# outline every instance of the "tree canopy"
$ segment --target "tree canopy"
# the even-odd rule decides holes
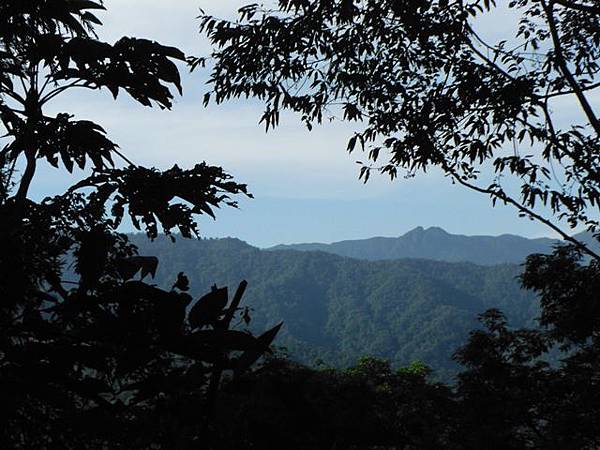
[[[547,210],[570,226],[599,231],[600,186],[598,154],[600,123],[590,100],[600,86],[598,59],[600,55],[600,9],[593,2],[561,0],[516,0],[508,2],[489,0],[381,0],[278,0],[272,10],[254,3],[241,8],[239,21],[228,21],[205,15],[201,18],[202,28],[214,45],[211,88],[205,99],[219,102],[243,96],[261,98],[266,106],[261,120],[267,128],[278,125],[281,110],[295,111],[309,128],[329,118],[357,122],[357,131],[348,141],[348,150],[363,149],[370,161],[362,166],[360,176],[366,181],[374,169],[393,177],[413,175],[436,167],[454,182],[516,207],[522,215],[541,221],[592,257],[599,256],[565,232],[560,221],[544,215]],[[478,29],[478,18],[488,14],[505,24],[506,37],[496,41]],[[578,110],[568,122],[558,117],[565,101],[574,101]]]

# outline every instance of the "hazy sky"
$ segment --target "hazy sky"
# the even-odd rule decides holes
[[[495,234],[510,233],[532,236],[551,235],[543,226],[518,217],[514,209],[500,206],[492,209],[489,199],[451,185],[449,181],[434,173],[408,180],[376,177],[366,185],[357,180],[359,154],[348,155],[344,149],[354,126],[338,122],[307,131],[293,115],[282,116],[280,128],[266,134],[258,122],[262,109],[258,102],[242,101],[219,106],[202,107],[202,96],[205,90],[206,71],[184,76],[184,98],[178,98],[172,111],[143,108],[122,95],[115,103],[107,92],[75,93],[52,104],[54,111],[75,112],[79,118],[97,120],[129,157],[138,163],[165,168],[175,163],[185,167],[206,159],[210,164],[221,165],[241,182],[247,183],[256,199],[240,201],[240,210],[221,210],[215,222],[210,219],[200,219],[203,236],[235,236],[261,247],[282,243],[317,241],[325,242],[375,236],[397,236],[417,226],[440,226],[453,233],[472,234]],[[221,0],[107,0],[108,11],[100,16],[106,25],[100,32],[101,37],[111,42],[124,35],[151,38],[165,44],[178,46],[188,54],[205,55],[210,51],[207,42],[198,32],[197,16],[199,8],[218,16],[233,16],[238,7],[249,1]],[[37,197],[59,192],[72,182],[61,172],[44,168],[33,190]],[[489,34],[505,32],[509,24],[496,19],[485,22],[482,26]]]

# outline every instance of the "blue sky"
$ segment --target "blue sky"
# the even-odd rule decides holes
[[[140,164],[165,168],[173,165],[188,166],[203,160],[222,166],[236,177],[237,181],[247,183],[255,199],[241,200],[239,210],[222,209],[216,220],[200,218],[202,235],[209,237],[234,236],[259,246],[298,242],[327,242],[376,236],[398,236],[417,226],[440,226],[453,233],[468,234],[497,234],[510,233],[533,237],[552,235],[543,226],[519,217],[512,208],[499,206],[492,209],[489,199],[455,186],[435,171],[408,181],[375,177],[365,185],[358,180],[357,154],[349,155],[345,152],[347,138],[351,135],[354,126],[341,123],[328,124],[308,132],[293,115],[283,115],[280,128],[267,134],[258,123],[262,105],[253,101],[242,101],[219,106],[202,107],[202,96],[205,91],[206,71],[184,76],[184,98],[178,98],[172,112],[141,107],[123,95],[115,102],[107,92],[76,92],[52,104],[53,112],[72,111],[81,119],[91,119],[100,123],[128,157]],[[205,55],[210,51],[207,42],[198,32],[198,8],[222,17],[233,16],[238,7],[248,1],[220,0],[107,0],[108,11],[101,16],[105,24],[99,35],[110,42],[124,35],[149,38],[180,47],[188,54]],[[34,186],[34,196],[39,197],[59,192],[74,181],[61,172],[45,167]],[[482,28],[489,34],[505,32],[507,24],[497,19],[482,22]]]

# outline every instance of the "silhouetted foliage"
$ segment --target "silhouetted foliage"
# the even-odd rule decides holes
[[[348,151],[363,149],[373,164],[364,164],[359,175],[366,181],[374,168],[393,177],[410,176],[436,167],[456,183],[516,207],[521,214],[545,223],[588,254],[597,255],[560,228],[560,224],[544,217],[535,207],[543,204],[572,227],[585,226],[592,231],[599,231],[600,194],[598,153],[600,122],[591,105],[590,97],[600,86],[598,60],[600,56],[600,9],[593,2],[561,0],[516,0],[504,3],[493,0],[424,0],[415,2],[396,0],[277,0],[272,9],[253,3],[239,9],[239,21],[222,20],[208,15],[201,16],[202,30],[214,44],[211,89],[205,100],[219,103],[232,98],[255,97],[267,104],[261,120],[268,129],[278,124],[281,110],[295,111],[309,128],[329,118],[356,122],[360,130],[348,141]],[[477,32],[479,16],[497,13],[497,19],[511,24],[503,41],[488,41]],[[561,100],[574,100],[581,117],[564,123],[556,118]]]
[[[172,89],[182,92],[177,62],[186,60],[181,50],[143,39],[125,37],[112,44],[99,41],[93,30],[100,22],[94,11],[105,9],[100,1],[64,0],[8,0],[0,2],[0,119],[3,129],[0,152],[0,392],[2,397],[0,447],[17,449],[50,448],[187,448],[206,430],[217,403],[217,394],[223,371],[229,370],[241,375],[267,351],[280,325],[257,337],[232,327],[233,317],[243,313],[240,303],[247,282],[242,282],[231,301],[226,288],[215,288],[195,303],[188,293],[190,282],[182,272],[164,290],[143,280],[156,274],[158,259],[139,255],[135,246],[117,230],[125,214],[151,238],[176,229],[186,238],[198,234],[194,214],[210,214],[221,204],[236,205],[232,195],[247,194],[246,186],[236,183],[220,168],[201,163],[188,170],[177,167],[164,171],[139,167],[125,158],[100,125],[62,113],[50,117],[45,107],[57,96],[73,88],[106,89],[115,97],[124,91],[142,105],[170,108],[173,98]],[[43,160],[70,173],[91,164],[92,174],[63,194],[36,202],[28,197],[38,164]],[[194,400],[193,427],[178,440],[173,437],[188,424],[172,411],[181,396]],[[72,261],[72,279],[65,279],[65,261]],[[118,157],[125,161],[125,166],[115,164]]]
[[[386,361],[374,358],[364,358],[355,365],[345,370],[313,369],[282,359],[273,358],[267,361],[259,370],[226,384],[223,391],[223,409],[220,420],[230,434],[221,439],[221,448],[242,449],[255,447],[263,448],[316,449],[374,449],[378,448],[421,449],[454,448],[451,444],[455,438],[453,434],[457,403],[448,387],[427,381],[427,368],[416,364],[394,372]]]
[[[456,359],[467,367],[459,376],[458,392],[463,403],[465,443],[470,448],[520,449],[525,448],[566,449],[596,449],[600,444],[600,352],[598,327],[600,315],[598,311],[599,290],[595,289],[600,279],[597,260],[583,267],[579,262],[581,255],[573,248],[560,248],[551,256],[534,255],[529,258],[526,270],[522,277],[524,286],[539,293],[541,304],[541,329],[509,329],[503,315],[497,310],[488,311],[482,318],[487,330],[473,332],[467,345],[457,352]],[[556,345],[565,351],[559,364],[549,365],[542,357]],[[494,447],[489,446],[490,436],[494,436]]]
[[[595,260],[581,265],[579,252],[560,247],[553,255],[531,255],[522,278],[524,286],[534,292],[519,291],[516,276],[521,272],[517,266],[478,267],[470,264],[453,264],[420,260],[366,262],[321,253],[259,250],[233,239],[195,241],[193,246],[169,245],[165,239],[145,244],[142,236],[134,239],[140,247],[169,263],[157,272],[157,281],[163,285],[176,271],[186,269],[204,286],[214,277],[222,283],[246,275],[252,282],[255,323],[262,326],[280,317],[288,324],[278,342],[287,347],[291,358],[314,364],[316,357],[336,365],[336,369],[319,370],[290,363],[269,362],[266,369],[241,380],[226,387],[223,423],[235,409],[240,448],[248,448],[251,442],[277,446],[293,435],[299,448],[330,448],[336,438],[341,448],[376,448],[377,444],[394,448],[519,448],[594,448],[598,445],[600,408],[597,314],[599,274]],[[395,365],[419,357],[435,364],[437,370],[427,377],[425,390],[434,396],[420,399],[422,391],[416,387],[394,400],[394,392],[379,397],[365,384],[350,382],[346,375],[356,375],[368,370],[375,379]],[[511,319],[512,328],[503,314],[494,308],[482,315],[482,327],[475,330],[454,358],[464,369],[452,367],[443,363],[474,325],[471,320],[477,313],[494,305],[502,307]],[[340,369],[355,360],[360,353],[383,355],[388,361],[369,359],[348,370]],[[411,427],[403,412],[411,410],[422,425]],[[398,373],[427,373],[423,366],[416,364]],[[452,383],[436,391],[431,381],[442,378]],[[542,307],[538,310],[528,296],[538,294]],[[532,319],[539,315],[542,319],[538,325]],[[394,423],[395,413],[404,419]],[[225,442],[235,448],[234,443],[222,437]]]

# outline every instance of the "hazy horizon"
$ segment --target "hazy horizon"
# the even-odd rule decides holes
[[[456,233],[450,232],[442,227],[433,225],[431,226],[417,226],[399,234],[395,235],[376,235],[364,236],[351,239],[345,239],[329,241],[300,241],[282,242],[269,245],[259,245],[253,242],[243,239],[238,236],[233,235],[211,236],[200,234],[199,239],[236,239],[254,247],[261,249],[268,249],[279,246],[285,246],[321,244],[325,245],[348,241],[360,241],[380,238],[389,239],[400,238],[419,229],[426,232],[432,229],[440,229],[444,232],[452,236],[473,237],[489,237],[494,238],[504,236],[514,236],[532,240],[539,239],[562,239],[559,237],[555,237],[548,235],[534,237],[530,237],[512,233],[506,233],[492,234],[488,233],[474,234]],[[133,230],[131,234],[143,236],[146,236],[144,232]],[[177,233],[174,234],[178,238],[185,239]]]

